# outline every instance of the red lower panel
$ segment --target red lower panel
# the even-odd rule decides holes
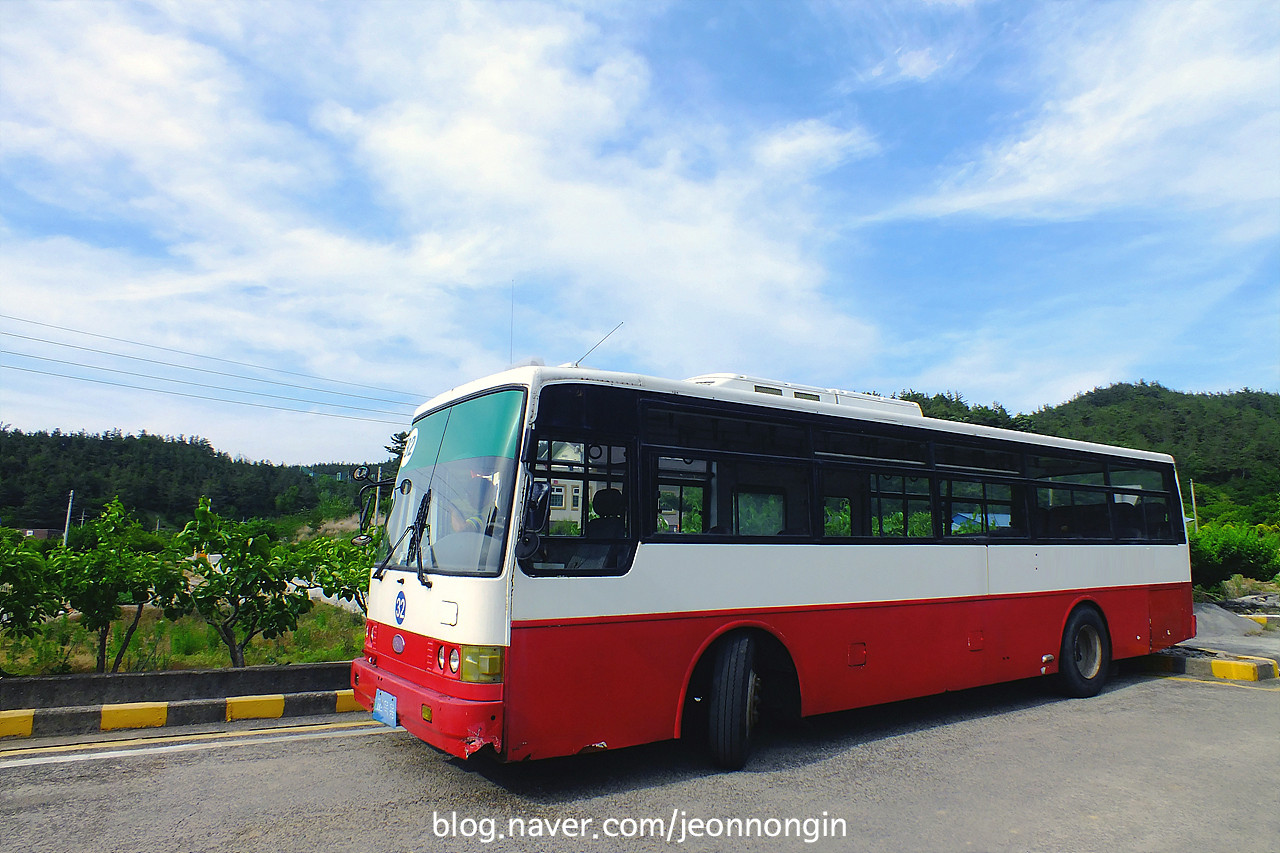
[[[740,611],[663,616],[615,617],[514,623],[506,671],[504,756],[509,759],[563,755],[601,748],[619,748],[678,736],[684,692],[695,664],[717,636],[738,627],[757,627],[776,636],[791,654],[799,677],[803,715],[825,713],[1056,672],[1064,624],[1073,606],[1084,600],[1100,606],[1110,630],[1115,659],[1140,655],[1189,637],[1191,602],[1189,584],[1033,594],[1002,598],[808,607],[744,613]]]
[[[503,724],[503,704],[500,691],[495,691],[497,698],[487,701],[457,698],[417,684],[378,668],[364,658],[354,660],[352,668],[352,684],[355,697],[363,707],[372,711],[375,692],[379,689],[392,693],[397,699],[397,716],[399,724],[422,740],[452,755],[465,758],[487,745],[500,750]],[[425,718],[424,706],[429,709],[430,722]]]

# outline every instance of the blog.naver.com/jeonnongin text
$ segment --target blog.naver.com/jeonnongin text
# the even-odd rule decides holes
[[[441,839],[467,840],[487,844],[510,839],[551,838],[557,837],[588,841],[611,841],[621,839],[653,839],[676,845],[692,841],[741,838],[791,840],[810,844],[825,839],[847,837],[847,822],[824,811],[819,816],[801,817],[708,817],[692,815],[683,810],[673,809],[669,817],[639,817],[625,816],[548,818],[533,816],[520,816],[503,818],[477,817],[454,811],[444,812],[432,811],[430,825],[430,836]]]

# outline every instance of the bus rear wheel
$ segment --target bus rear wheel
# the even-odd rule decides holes
[[[715,659],[709,696],[708,721],[708,733],[712,757],[716,764],[725,769],[737,770],[744,766],[750,754],[753,734],[759,719],[760,695],[760,681],[756,668],[756,650],[754,638],[748,634],[736,634],[721,642]]]
[[[1095,696],[1100,692],[1108,676],[1111,656],[1109,639],[1105,625],[1099,613],[1091,607],[1085,606],[1074,611],[1067,623],[1062,640],[1058,679],[1061,690],[1068,696],[1081,698]]]

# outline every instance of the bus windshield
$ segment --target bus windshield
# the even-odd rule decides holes
[[[407,440],[399,471],[394,506],[388,520],[386,542],[391,552],[384,556],[387,568],[423,571],[428,573],[494,575],[501,572],[505,538],[511,513],[517,452],[524,401],[524,391],[509,389],[474,398],[435,411],[417,421]]]

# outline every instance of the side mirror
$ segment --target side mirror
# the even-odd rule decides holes
[[[357,499],[357,503],[360,508],[359,529],[363,531],[371,519],[375,501],[375,497],[374,490],[371,484],[363,487]]]
[[[525,531],[536,533],[544,528],[548,521],[550,505],[551,487],[547,482],[534,482],[530,488],[523,527]]]
[[[352,540],[353,544],[364,546],[373,540],[368,531],[371,524],[377,523],[378,519],[374,517],[374,510],[377,505],[380,490],[394,485],[394,479],[387,479],[374,481],[369,478],[369,470],[367,466],[360,466],[354,470],[352,475],[353,479],[364,483],[355,502],[359,508],[359,520],[358,533]],[[407,478],[402,485],[409,484]],[[406,494],[408,489],[402,489]]]

